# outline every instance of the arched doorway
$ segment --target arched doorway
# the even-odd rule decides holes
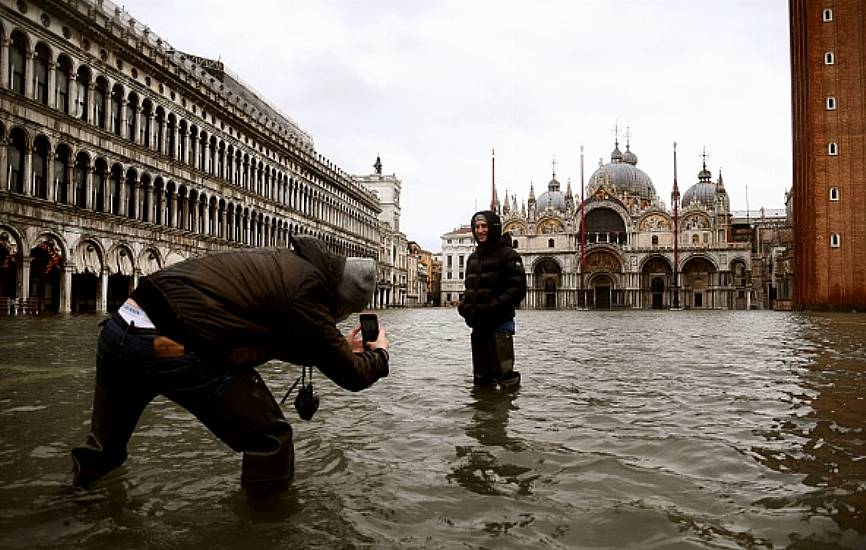
[[[558,298],[558,292],[561,285],[561,278],[562,272],[561,268],[557,262],[551,258],[544,258],[535,266],[534,271],[536,286],[536,307],[548,309],[555,309],[560,306]]]
[[[715,285],[714,281],[717,271],[715,267],[708,259],[701,257],[688,259],[682,270],[682,284],[685,306],[699,309],[716,307],[712,293]]]
[[[46,312],[57,313],[60,308],[61,284],[61,275],[63,271],[64,261],[60,249],[52,239],[44,239],[31,249],[30,276],[30,298],[24,306],[26,313],[39,313]]]
[[[664,280],[660,277],[653,277],[651,284],[651,305],[652,309],[662,309],[664,306],[664,299],[665,285]]]
[[[78,271],[72,275],[71,302],[71,312],[95,312],[99,310],[99,297],[101,292],[100,283],[100,276],[103,270],[102,254],[98,246],[93,241],[85,241],[79,246],[75,255],[75,263]]]
[[[587,295],[587,306],[596,309],[608,309],[624,305],[624,294],[622,290],[617,288],[617,275],[621,275],[623,271],[621,260],[615,252],[607,248],[599,248],[590,251],[585,260],[584,268],[588,274],[586,291]]]
[[[20,265],[19,248],[14,238],[7,231],[0,231],[0,315],[13,313],[13,307],[18,295],[18,266]]]
[[[610,277],[606,275],[599,275],[593,279],[593,292],[595,309],[611,309],[611,296],[612,282]]]
[[[662,309],[669,306],[665,298],[672,281],[672,268],[670,263],[665,257],[659,256],[655,256],[647,259],[642,268],[641,287],[641,291],[643,307],[649,307],[653,309]]]

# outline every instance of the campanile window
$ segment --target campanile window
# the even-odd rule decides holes
[[[832,96],[830,96],[826,98],[826,109],[829,110],[835,110],[836,108],[836,98]]]
[[[835,61],[833,52],[826,52],[824,57],[824,61],[826,65],[833,65]]]
[[[831,187],[829,191],[829,200],[832,201],[838,201],[840,200],[840,196],[839,189],[836,187]]]
[[[840,247],[841,239],[840,235],[836,233],[832,233],[830,236],[830,247],[833,248],[838,248]]]
[[[822,18],[823,22],[828,22],[832,21],[833,17],[833,14],[832,9],[824,9],[823,11]]]
[[[830,156],[834,156],[838,155],[838,147],[836,143],[832,142],[828,144],[828,153]]]

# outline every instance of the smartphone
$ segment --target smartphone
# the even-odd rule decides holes
[[[376,314],[364,313],[360,315],[360,320],[362,335],[363,342],[371,342],[378,339],[379,331],[379,324]]]

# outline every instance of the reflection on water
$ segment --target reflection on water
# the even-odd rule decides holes
[[[812,360],[800,380],[801,390],[788,395],[787,399],[795,413],[784,418],[760,433],[769,443],[752,449],[767,467],[779,472],[800,474],[803,484],[813,489],[786,502],[766,499],[761,502],[766,507],[802,506],[812,515],[829,516],[843,529],[866,533],[866,424],[866,351],[863,318],[851,315],[813,316],[811,329],[804,331],[804,338],[814,344]]]
[[[524,385],[514,393],[472,388],[468,330],[453,310],[382,311],[380,317],[392,342],[392,375],[362,393],[344,392],[317,375],[321,406],[313,422],[301,422],[289,405],[285,410],[295,429],[297,477],[287,493],[265,500],[248,500],[239,488],[240,460],[190,415],[170,402],[159,398],[147,409],[130,444],[130,461],[89,491],[71,489],[69,448],[84,441],[89,420],[98,316],[0,319],[0,542],[2,548],[73,547],[102,548],[186,547],[425,548],[484,547],[508,548],[655,547],[716,548],[866,548],[866,316],[851,314],[815,315],[763,312],[519,312],[515,350]],[[280,396],[299,374],[298,367],[275,362],[260,369],[267,383]]]

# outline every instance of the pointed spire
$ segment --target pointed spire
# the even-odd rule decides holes
[[[495,181],[495,151],[493,148],[491,151],[491,173],[492,191],[490,208],[493,212],[497,212],[497,207],[499,203],[496,190]]]
[[[375,162],[373,166],[377,175],[381,175],[382,173],[382,165],[381,160],[379,155],[378,154]]]
[[[674,174],[673,190],[671,196],[672,203],[677,204],[679,203],[680,195],[677,178],[677,169],[676,148],[677,144],[674,141],[673,148]]]
[[[529,194],[528,201],[531,204],[535,204],[536,200],[534,192],[534,185],[532,181],[531,181]]]
[[[566,199],[569,200],[573,198],[570,176],[567,181],[567,187],[565,195]]]

